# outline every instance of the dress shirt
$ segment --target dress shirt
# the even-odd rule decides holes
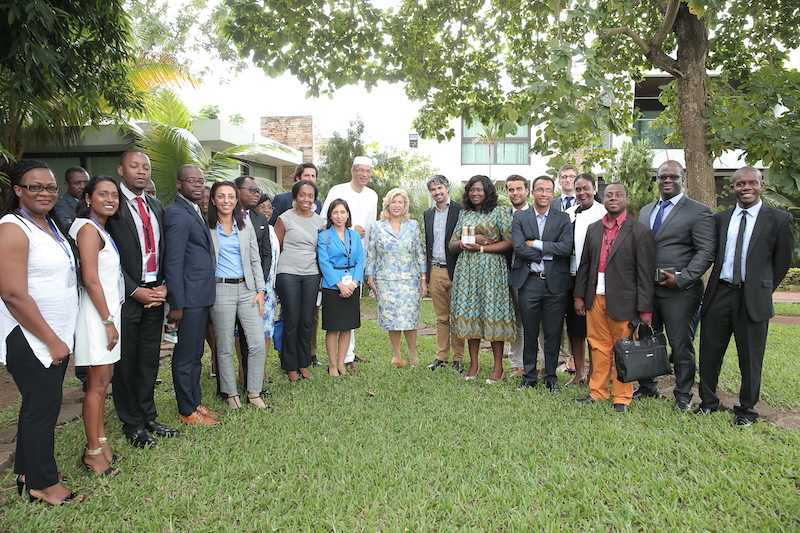
[[[225,278],[240,278],[244,277],[244,270],[239,246],[238,229],[234,219],[233,226],[233,230],[230,235],[226,234],[222,226],[218,221],[217,226],[220,248],[216,273],[216,277]]]
[[[180,192],[176,195],[184,199],[195,211],[201,219],[201,220],[205,220],[204,219],[200,210],[199,206],[193,201],[183,195]]]
[[[663,202],[669,203],[664,209],[662,217],[662,223],[667,217],[671,211],[678,202],[685,194],[681,193],[667,200],[659,200],[655,205],[652,210],[650,215],[649,226],[652,229],[654,225],[658,212]]]
[[[577,202],[575,196],[563,196],[562,195],[561,200],[562,211],[566,211],[569,208],[577,204]],[[570,199],[570,204],[569,206],[565,205],[567,204],[567,199]]]
[[[597,273],[604,273],[606,268],[608,256],[619,233],[622,224],[627,217],[627,212],[624,212],[613,221],[610,221],[607,214],[601,219],[604,226],[603,241],[601,247]]]
[[[152,214],[147,198],[146,194],[137,195],[128,189],[124,183],[120,183],[120,188],[122,192],[129,210],[129,216],[131,216],[137,230],[142,254],[142,270],[144,277],[141,282],[148,283],[155,282],[157,277],[157,273],[160,268],[161,259],[158,255],[160,239],[160,228],[158,218]],[[137,196],[142,199],[150,216],[150,222],[153,233],[156,261],[156,268],[155,272],[147,272],[147,258],[143,222],[138,207]]]
[[[728,226],[727,233],[724,260],[720,273],[720,279],[733,283],[733,272],[735,251],[742,211],[747,212],[745,231],[744,230],[741,262],[742,268],[741,275],[743,283],[746,278],[746,262],[747,252],[755,224],[762,205],[761,199],[757,204],[747,209],[743,209],[737,204],[732,215]]]
[[[543,234],[550,208],[542,215],[536,212],[536,220],[540,238]],[[533,272],[545,272],[544,261],[547,260],[552,260],[553,258],[552,254],[548,254],[542,256],[542,261],[538,263],[530,263],[530,270]],[[532,248],[542,251],[543,249],[543,241],[540,239],[535,239],[532,244]]]
[[[527,204],[524,204],[522,208],[518,209],[515,207],[510,208],[509,212],[512,217],[517,213],[528,210],[530,207],[530,205],[526,203]]]
[[[450,241],[450,237],[445,235],[446,231],[446,224],[448,216],[451,198],[447,197],[444,209],[440,210],[438,206],[434,206],[433,241],[431,254],[433,264],[442,265],[446,265],[445,243]]]

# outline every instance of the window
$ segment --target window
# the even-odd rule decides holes
[[[490,147],[479,135],[485,135],[486,131],[482,124],[476,122],[469,126],[462,121],[462,138],[461,161],[463,165],[480,164],[530,165],[529,151],[530,147],[530,130],[528,126],[519,126],[516,133],[497,138]]]

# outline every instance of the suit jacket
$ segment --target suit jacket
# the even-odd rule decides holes
[[[109,221],[106,228],[114,239],[119,251],[125,282],[126,297],[130,297],[133,293],[142,283],[143,276],[142,267],[142,251],[138,232],[132,214],[126,205],[125,198],[120,197],[120,208],[125,210],[122,222]],[[151,216],[155,217],[158,222],[159,230],[159,244],[157,252],[158,264],[157,283],[163,283],[164,259],[164,207],[160,201],[145,194],[143,198],[150,208]]]
[[[260,255],[254,229],[252,224],[245,224],[245,228],[238,228],[238,232],[239,245],[243,268],[245,281],[247,289],[254,291],[266,288],[266,284],[261,263]],[[218,228],[211,228],[210,231],[214,254],[214,265],[218,264],[219,252],[219,239]]]
[[[620,322],[634,320],[641,312],[648,313],[653,312],[655,255],[653,234],[650,228],[627,215],[608,255],[605,276],[606,302],[607,314],[612,320]],[[574,298],[584,298],[586,310],[591,309],[597,286],[597,273],[605,226],[602,219],[588,226],[584,248],[575,281]]]
[[[756,322],[768,321],[774,314],[772,294],[783,279],[791,265],[795,242],[792,231],[792,218],[789,213],[772,208],[762,204],[750,240],[743,269],[745,273],[745,280],[743,289],[745,305],[751,319]],[[717,213],[714,217],[717,231],[717,247],[716,258],[704,298],[704,302],[711,302],[718,284],[720,274],[725,255],[728,228],[734,208]],[[704,315],[708,307],[704,305],[701,312]]]
[[[702,283],[701,279],[713,261],[716,248],[716,227],[710,207],[688,198],[685,194],[672,208],[654,237],[655,243],[655,269],[673,267],[681,273],[676,275],[676,281],[681,291],[676,291],[655,283],[655,294],[659,297],[672,297],[680,295],[682,291],[697,282]],[[657,202],[646,205],[641,211],[638,220],[650,228],[650,218]]]
[[[76,208],[79,200],[66,193],[64,195],[59,196],[55,205],[56,214],[65,230],[69,230],[72,223],[76,217]]]
[[[164,217],[165,235],[164,276],[168,289],[167,299],[172,309],[211,307],[214,303],[216,291],[215,286],[215,258],[212,252],[211,235],[207,224],[184,197],[176,196],[174,202],[166,209]]]
[[[552,199],[550,203],[550,208],[554,208],[558,211],[563,211],[562,206],[562,196]],[[577,198],[573,194],[573,201],[571,207],[578,204]]]
[[[449,278],[453,279],[457,257],[450,252],[448,244],[453,233],[462,205],[458,202],[456,202],[451,199],[449,203],[449,209],[445,227],[444,244],[447,269]],[[424,211],[425,238],[426,254],[426,263],[428,266],[427,281],[430,282],[430,275],[432,259],[432,250],[434,238],[433,230],[436,207],[434,206]]]
[[[573,246],[573,232],[569,214],[555,210],[550,206],[544,229],[540,236],[536,216],[538,211],[533,207],[515,214],[512,223],[512,241],[515,253],[509,279],[510,284],[518,289],[522,287],[530,273],[530,264],[541,262],[544,255],[553,255],[553,259],[544,261],[546,280],[549,291],[554,294],[569,291],[573,283],[569,265]],[[539,250],[526,245],[526,241],[536,239],[543,241],[543,249]]]
[[[273,213],[268,223],[273,226],[277,223],[278,217],[286,211],[292,208],[293,199],[291,191],[283,193],[275,195],[272,201]],[[315,204],[315,212],[325,218],[326,214],[321,214],[322,204],[319,199],[315,199],[314,206]]]
[[[247,225],[252,225],[256,235],[264,279],[268,279],[271,266],[272,258],[271,242],[268,222],[266,216],[251,208],[248,212]]]
[[[336,233],[336,229],[332,227],[319,232],[317,242],[317,254],[320,271],[322,275],[321,287],[338,291],[337,283],[341,282],[342,276],[348,273],[361,284],[364,280],[365,253],[360,235],[352,229],[345,229],[345,243],[342,242]],[[353,267],[348,270],[336,267],[348,267]],[[345,252],[349,246],[349,258]]]

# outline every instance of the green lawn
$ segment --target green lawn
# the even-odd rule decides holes
[[[0,504],[0,531],[224,532],[299,531],[320,532],[607,531],[798,531],[800,524],[800,434],[762,423],[743,431],[729,427],[729,412],[702,418],[671,412],[668,400],[637,402],[626,416],[616,415],[608,404],[584,406],[569,401],[586,394],[585,388],[552,395],[542,388],[519,394],[511,380],[490,387],[481,380],[465,382],[449,369],[432,373],[422,368],[391,368],[389,337],[367,321],[358,332],[358,353],[374,360],[355,375],[331,379],[320,366],[312,379],[293,385],[281,376],[276,357],[269,358],[273,414],[247,408],[229,415],[220,427],[184,427],[181,437],[161,440],[158,450],[134,450],[125,443],[110,405],[107,418],[111,442],[124,457],[121,476],[107,481],[90,475],[77,466],[83,443],[83,426],[76,420],[58,432],[59,468],[72,479],[68,485],[87,494],[86,503],[58,508],[28,504],[16,496],[10,472],[5,476]],[[797,336],[795,326],[771,327],[763,397],[786,408],[800,409],[800,368],[793,352]],[[162,423],[178,423],[169,370],[163,367],[157,397]],[[723,374],[722,387],[738,389],[734,352],[730,352]],[[205,370],[203,380],[206,402],[212,409],[227,410],[213,395],[214,385]],[[420,360],[426,365],[434,351],[434,338],[420,337]],[[492,357],[483,353],[481,379],[488,377]],[[422,320],[434,322],[430,302],[425,302]],[[374,309],[374,301],[364,301],[365,309]]]
[[[774,302],[774,310],[776,315],[791,316],[800,316],[800,303]]]

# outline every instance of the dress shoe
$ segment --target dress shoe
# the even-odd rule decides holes
[[[613,406],[614,411],[618,413],[623,414],[627,413],[629,410],[629,405],[620,403],[614,403]]]
[[[157,445],[157,443],[150,435],[145,429],[140,429],[126,436],[133,447],[143,448],[141,449],[150,448],[155,448]]]
[[[755,420],[751,420],[747,418],[740,415],[736,415],[733,419],[731,423],[732,427],[738,427],[742,428],[752,426],[755,422]]]
[[[455,370],[459,373],[463,373],[464,371],[464,367],[462,361],[453,361],[452,365],[454,369]]]
[[[221,422],[213,417],[204,415],[199,410],[187,416],[179,415],[179,420],[183,423],[190,425],[217,425],[221,423]]]
[[[217,419],[225,415],[223,413],[214,411],[210,409],[206,406],[201,404],[197,407],[196,411],[201,414],[205,417],[215,418]]]
[[[316,356],[312,356],[311,359],[311,365],[320,366],[323,364],[318,360]]]
[[[517,389],[518,392],[522,392],[530,389],[534,389],[537,385],[537,381],[531,382],[527,381],[523,381],[522,383]]]
[[[369,363],[371,362],[370,359],[364,358],[359,357],[354,355],[354,361],[357,362],[365,363]]]
[[[448,362],[437,359],[435,359],[432,363],[426,366],[425,368],[429,370],[434,371],[440,366],[444,366]]]
[[[145,427],[148,432],[160,437],[174,437],[179,435],[180,433],[178,430],[164,426],[156,420],[153,420],[145,423]]]
[[[358,370],[353,361],[348,363],[345,363],[345,365],[347,369],[347,371],[353,373],[358,372]]]
[[[524,369],[519,367],[512,367],[511,370],[510,377],[522,377],[524,374]]]
[[[687,413],[691,411],[691,402],[688,400],[676,400],[674,406],[673,404],[672,410],[678,412]]]
[[[485,382],[486,384],[491,385],[499,382],[503,380],[505,376],[505,372],[504,370],[499,378],[500,379],[493,380],[495,379],[487,378]]]
[[[640,388],[634,392],[632,397],[633,399],[652,398],[660,398],[660,393],[643,390]]]
[[[693,414],[698,415],[704,416],[706,415],[710,415],[710,414],[715,411],[711,409],[700,405],[693,412]]]
[[[400,359],[402,360],[394,361],[393,360],[390,364],[391,366],[400,367],[404,367],[408,365],[408,363],[404,360]]]
[[[551,382],[546,382],[547,388],[550,392],[555,393],[561,393],[562,391],[557,382],[553,381]]]
[[[576,402],[587,405],[595,403],[597,401],[590,395],[588,395],[588,396],[572,400]]]

